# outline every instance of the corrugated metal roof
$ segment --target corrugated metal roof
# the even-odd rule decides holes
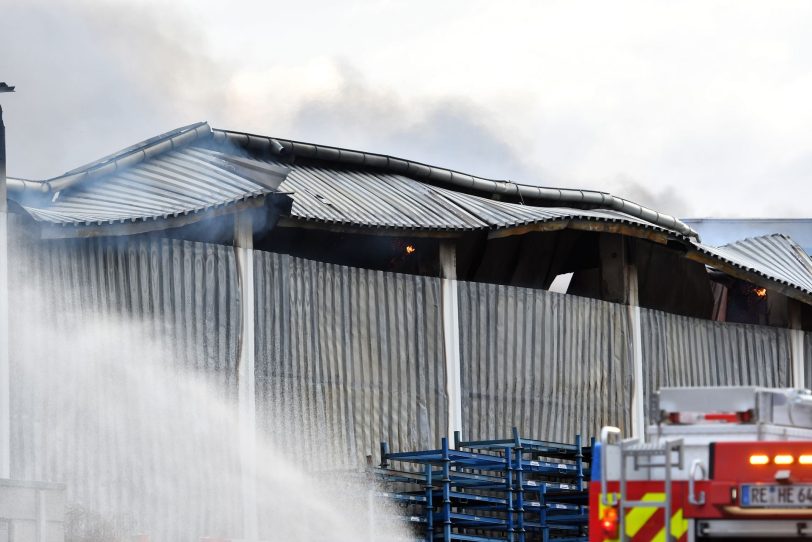
[[[703,243],[718,246],[738,241],[745,238],[776,234],[778,233],[786,235],[801,246],[807,254],[812,255],[812,218],[694,218],[682,220],[700,232]]]
[[[695,243],[697,250],[702,253],[723,261],[737,268],[759,275],[800,290],[808,294],[812,294],[812,260],[797,243],[787,236],[782,234],[775,234],[746,239],[719,247],[713,247]]]
[[[542,207],[531,205],[524,205],[494,200],[438,188],[442,195],[460,209],[469,213],[489,225],[493,229],[504,229],[527,225],[554,221],[573,220],[619,223],[669,234],[675,237],[686,239],[682,234],[623,213],[607,209],[594,209],[588,210],[563,207]]]
[[[59,225],[82,226],[166,219],[196,213],[273,193],[287,173],[287,168],[280,165],[273,166],[237,157],[190,143],[211,134],[210,128],[204,123],[181,128],[143,142],[59,177],[38,183],[31,181],[12,181],[10,187],[17,192],[22,205],[36,220]]]
[[[100,224],[107,222],[122,222],[170,217],[194,213],[271,193],[273,189],[261,184],[241,172],[216,152],[196,147],[188,147],[166,153],[122,171],[83,183],[60,193],[53,202],[44,207],[23,205],[37,220],[74,225]],[[268,177],[282,179],[284,170],[268,168]]]
[[[57,225],[94,225],[159,219],[194,213],[271,193],[276,185],[257,181],[256,169],[278,181],[291,168],[280,189],[294,193],[292,216],[299,219],[334,224],[393,229],[462,231],[471,230],[489,230],[557,220],[587,220],[622,223],[683,237],[679,232],[624,213],[606,209],[577,209],[562,202],[558,206],[544,207],[504,202],[458,191],[452,182],[450,188],[422,182],[413,177],[425,177],[429,169],[436,176],[461,179],[469,177],[481,184],[496,182],[394,158],[320,146],[283,141],[293,149],[316,155],[327,161],[313,165],[290,163],[271,154],[253,152],[251,145],[237,146],[230,139],[214,138],[207,124],[199,122],[145,141],[56,178],[40,182],[13,181],[9,187],[35,219]],[[559,194],[572,192],[573,204],[606,201],[606,194],[591,191],[544,189]],[[266,139],[263,144],[270,146],[277,140]],[[378,164],[385,157],[388,170]],[[49,201],[42,195],[54,195]]]
[[[292,165],[288,175],[280,186],[281,190],[292,193],[293,205],[290,213],[295,218],[332,224],[341,224],[364,227],[433,230],[470,230],[487,228],[488,224],[457,208],[441,195],[441,190],[400,175],[321,167]]]
[[[219,143],[246,150],[256,157],[281,157],[287,160],[301,158],[335,166],[400,175],[430,184],[474,193],[489,198],[510,198],[520,202],[526,201],[540,206],[611,209],[687,236],[698,238],[698,234],[691,228],[676,218],[647,208],[605,192],[590,190],[546,187],[522,184],[507,180],[489,179],[405,159],[380,154],[224,130],[214,130],[212,138]]]
[[[457,231],[504,229],[543,222],[577,220],[620,223],[686,238],[678,233],[616,211],[600,209],[588,210],[563,207],[542,207],[499,201],[423,183],[399,174],[326,166],[289,164],[290,171],[279,190],[292,193],[293,203],[290,216],[302,220],[367,228]],[[278,165],[283,163],[266,157],[263,162]]]
[[[214,136],[206,123],[198,123],[158,136],[49,181],[10,181],[9,191],[34,218],[51,225],[80,226],[156,221],[154,229],[161,228],[160,220],[197,213],[264,196],[279,190],[292,193],[293,206],[290,214],[293,219],[364,228],[436,231],[500,231],[539,223],[556,223],[556,227],[574,227],[573,222],[594,222],[626,225],[638,230],[653,231],[685,243],[685,248],[702,255],[701,261],[723,270],[742,270],[804,293],[808,301],[812,293],[812,262],[788,237],[779,235],[752,239],[717,248],[691,240],[678,229],[664,228],[662,220],[649,220],[612,209],[565,206],[566,198],[553,207],[500,201],[495,193],[461,191],[457,184],[419,181],[428,174],[420,168],[431,168],[437,178],[457,173],[383,156],[311,145],[298,150],[312,157],[299,163],[283,156],[289,142],[244,135],[247,142]],[[282,150],[274,154],[253,147],[272,147],[275,142]],[[376,164],[385,158],[387,166]]]

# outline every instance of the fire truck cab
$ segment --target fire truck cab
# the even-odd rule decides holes
[[[668,541],[812,539],[812,393],[808,390],[733,387],[711,388],[662,388],[656,396],[655,424],[648,427],[644,439],[623,439],[618,428],[604,427],[594,453],[590,489],[589,541]]]

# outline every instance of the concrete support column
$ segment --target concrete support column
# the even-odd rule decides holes
[[[253,248],[253,221],[249,212],[235,215],[235,253],[237,266],[241,308],[241,330],[239,356],[237,364],[238,374],[238,404],[241,469],[241,487],[243,518],[243,539],[250,542],[259,540],[258,523],[256,473],[256,436],[255,331],[254,267]]]
[[[626,275],[628,298],[628,309],[631,337],[631,354],[633,365],[633,378],[632,413],[632,436],[638,438],[645,438],[645,405],[642,345],[641,316],[639,301],[637,266],[633,265],[627,265]]]
[[[641,315],[639,297],[638,271],[633,258],[633,246],[629,246],[632,240],[616,234],[601,234],[599,241],[600,267],[600,294],[602,299],[614,303],[626,305],[629,326],[633,384],[630,391],[631,396],[630,429],[632,437],[643,438],[645,431],[645,406],[642,346]]]
[[[445,356],[447,404],[448,416],[447,435],[451,436],[455,431],[462,431],[462,424],[461,403],[462,399],[459,336],[459,318],[458,291],[456,277],[456,247],[453,241],[447,241],[440,244],[440,261],[443,273],[442,286],[442,297],[443,321]]]
[[[0,478],[10,478],[10,391],[8,309],[8,237],[6,170],[5,137],[5,129],[2,118],[2,109],[0,106]]]
[[[788,310],[791,345],[791,386],[795,388],[803,389],[807,387],[805,373],[805,356],[804,333],[802,329],[801,318],[801,306],[799,302],[789,298],[788,303]]]

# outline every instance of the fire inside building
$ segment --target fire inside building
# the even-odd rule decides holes
[[[479,177],[395,157],[218,129],[201,122],[163,134],[47,181],[8,178],[11,381],[10,477],[66,484],[67,502],[102,511],[140,491],[117,477],[116,443],[97,439],[71,440],[72,425],[88,422],[71,418],[60,445],[73,454],[46,454],[46,418],[58,415],[60,404],[21,374],[33,363],[58,375],[57,360],[13,355],[27,350],[31,283],[40,297],[36,324],[72,333],[94,314],[138,319],[149,333],[171,338],[172,362],[198,372],[238,403],[253,439],[271,433],[287,447],[303,446],[327,431],[329,453],[349,467],[365,465],[383,439],[399,450],[430,447],[459,430],[464,437],[503,435],[515,426],[523,433],[565,442],[578,433],[587,439],[609,424],[637,436],[649,420],[649,398],[659,387],[679,385],[753,385],[810,388],[812,352],[812,260],[791,238],[777,234],[744,239],[722,246],[705,245],[694,230],[680,220],[603,192],[539,187]],[[199,536],[245,532],[244,516],[217,517],[205,500],[185,518],[185,528]],[[126,445],[146,458],[166,444],[145,438]],[[146,517],[169,539],[180,534],[160,525],[160,510],[132,510]],[[128,466],[134,476],[150,477],[159,459]],[[109,476],[100,487],[78,465],[94,465]]]

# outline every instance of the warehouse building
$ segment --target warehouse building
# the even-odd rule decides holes
[[[518,426],[523,433],[556,440],[595,435],[603,424],[619,425],[626,434],[639,434],[649,418],[649,395],[660,386],[745,384],[810,387],[812,365],[812,260],[791,238],[780,234],[744,239],[720,247],[704,243],[688,224],[604,192],[539,187],[482,178],[400,158],[216,129],[200,123],[168,132],[50,180],[8,179],[12,236],[10,280],[12,315],[28,311],[25,283],[39,284],[49,313],[38,316],[54,328],[78,325],[86,315],[101,314],[136,319],[166,342],[178,364],[202,373],[238,404],[251,432],[278,436],[292,446],[311,441],[329,427],[331,454],[351,466],[363,465],[384,439],[400,450],[428,447],[457,429],[469,437],[497,437]],[[39,456],[50,399],[22,385],[12,389],[12,476],[68,483],[69,498],[102,508],[104,502],[127,499],[127,489],[111,481],[103,495],[58,458]],[[89,462],[113,461],[99,451],[112,443],[88,442],[80,454]],[[24,351],[23,333],[11,319],[12,352]],[[22,362],[11,357],[12,382]],[[141,442],[146,451],[161,443]]]

